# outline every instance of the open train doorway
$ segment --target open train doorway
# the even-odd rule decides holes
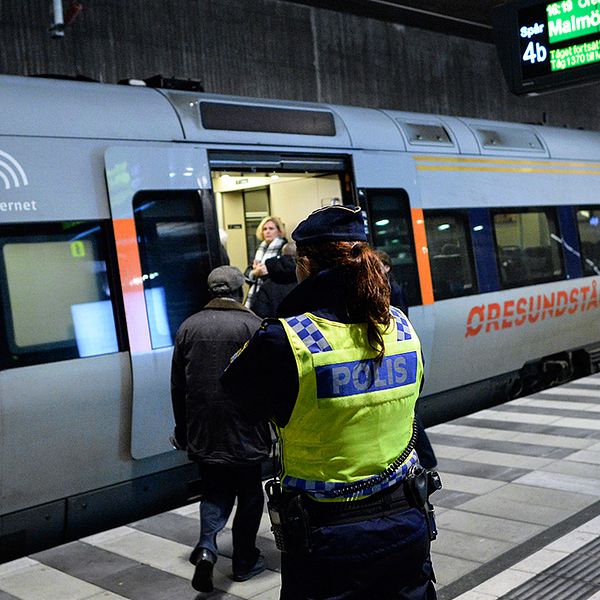
[[[291,232],[312,211],[331,204],[355,204],[349,158],[340,156],[316,157],[312,156],[237,153],[209,153],[213,191],[215,195],[216,209],[222,244],[231,265],[237,267],[243,272],[251,264],[260,241],[257,237],[257,228],[263,218],[270,215],[279,217],[285,225],[287,239],[291,241]]]

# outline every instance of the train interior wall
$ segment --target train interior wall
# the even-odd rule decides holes
[[[286,228],[287,239],[291,240],[291,233],[308,212],[329,204],[341,195],[340,180],[338,174],[293,173],[295,174],[238,173],[213,172],[213,188],[216,195],[217,217],[222,234],[226,234],[222,239],[232,265],[243,271],[252,261],[258,241],[255,236],[256,228],[264,216],[275,215],[281,218]]]
[[[514,97],[506,88],[494,45],[352,15],[276,0],[171,0],[167,3],[160,0],[90,0],[61,38],[52,39],[49,32],[51,3],[46,0],[23,2],[0,2],[0,32],[3,42],[0,52],[0,73],[29,75],[44,74],[84,75],[110,84],[126,78],[144,78],[156,74],[201,80],[207,92],[377,107],[523,122],[547,122],[551,125],[595,129],[600,121],[600,108],[597,102],[598,84],[534,97]],[[63,2],[66,11],[70,2]]]

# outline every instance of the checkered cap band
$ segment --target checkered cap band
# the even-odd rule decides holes
[[[300,338],[312,354],[322,352],[331,351],[332,348],[316,325],[306,316],[301,315],[285,319],[288,324]]]

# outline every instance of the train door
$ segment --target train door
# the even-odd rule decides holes
[[[129,343],[133,385],[131,435],[131,455],[139,459],[172,450],[167,438],[174,428],[170,397],[170,366],[174,336],[181,322],[202,307],[207,301],[206,277],[212,268],[220,263],[220,251],[206,151],[192,147],[118,147],[108,148],[105,154],[106,173]]]
[[[403,287],[409,309],[409,316],[421,339],[427,369],[431,352],[434,319],[431,314],[433,295],[424,220],[419,191],[416,184],[414,165],[411,157],[405,153],[393,152],[363,151],[353,156],[359,203],[365,212],[369,228],[370,241],[375,248],[388,254],[391,260],[393,277]]]
[[[336,203],[354,203],[354,198],[348,157],[338,155],[322,156],[286,153],[217,152],[208,153],[219,225],[230,264],[239,268],[243,272],[251,264],[260,241],[257,237],[257,227],[265,216],[272,215],[279,217],[285,225],[287,239],[291,241],[291,232],[309,213],[320,207]]]

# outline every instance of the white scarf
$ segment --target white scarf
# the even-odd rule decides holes
[[[256,251],[254,260],[263,265],[268,259],[276,257],[281,254],[281,249],[286,242],[285,238],[278,237],[275,238],[269,243],[262,241]],[[264,277],[260,277],[254,281],[254,282],[250,288],[248,294],[245,304],[246,308],[252,308],[252,303],[256,294],[260,288],[263,282]],[[250,272],[249,278],[254,279]]]

